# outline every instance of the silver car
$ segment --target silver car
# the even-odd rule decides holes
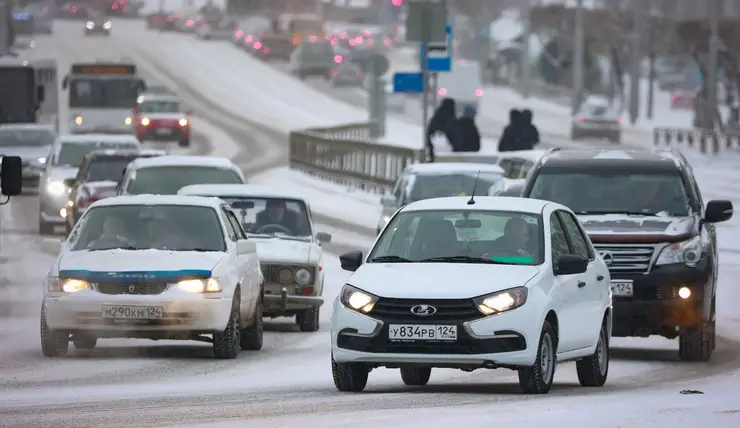
[[[196,36],[203,40],[227,40],[225,41],[232,40],[235,29],[235,23],[229,19],[225,19],[219,22],[202,24],[196,31]]]
[[[5,124],[0,126],[0,156],[18,156],[22,158],[23,172],[23,186],[37,187],[40,176],[45,167],[46,162],[56,135],[52,127],[36,124]]]
[[[364,79],[364,74],[361,68],[356,64],[349,62],[343,62],[336,65],[331,71],[331,84],[335,87],[362,87]]]
[[[600,100],[589,101],[587,100],[572,119],[570,135],[572,141],[579,140],[585,138],[604,138],[616,143],[621,142],[621,121],[618,111],[610,106],[607,102]]]

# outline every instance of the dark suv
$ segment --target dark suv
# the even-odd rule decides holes
[[[645,151],[605,150],[553,150],[536,164],[530,172],[522,196],[553,201],[570,207],[578,216],[597,250],[609,267],[614,310],[613,337],[660,335],[670,339],[679,337],[679,358],[688,361],[707,361],[715,348],[715,317],[718,265],[715,223],[729,220],[733,213],[732,202],[724,200],[713,200],[705,204],[690,165],[680,153],[666,150]]]

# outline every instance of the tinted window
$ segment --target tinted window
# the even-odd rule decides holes
[[[303,46],[300,52],[300,55],[303,60],[322,61],[333,61],[334,55],[334,51],[332,45],[324,43],[308,43],[301,46]]]
[[[63,165],[75,167],[79,167],[82,163],[84,157],[94,150],[103,149],[134,149],[139,147],[138,143],[130,142],[126,143],[118,142],[91,142],[87,143],[62,142],[59,146],[52,162],[53,165]]]
[[[439,197],[462,196],[469,196],[475,187],[475,195],[485,196],[492,185],[493,185],[503,178],[500,174],[488,173],[481,173],[476,185],[477,172],[472,172],[468,173],[447,174],[439,175],[415,175],[409,191],[407,197],[406,203],[427,199]]]
[[[540,216],[528,213],[497,211],[466,211],[446,210],[440,211],[401,212],[397,215],[386,228],[371,252],[370,259],[381,257],[398,257],[413,262],[437,261],[442,262],[496,262],[510,264],[538,265],[542,263],[543,257],[542,232]],[[472,260],[452,259],[451,258],[472,258]]]
[[[652,215],[657,214],[681,216],[687,216],[689,212],[689,198],[678,170],[647,170],[599,168],[575,170],[562,168],[542,168],[536,177],[528,197],[556,202],[568,207],[577,214],[627,213]]]
[[[143,113],[177,113],[181,112],[180,103],[176,101],[145,101],[139,104],[139,110]]]
[[[88,250],[102,250],[119,248],[133,250],[157,249],[179,251],[225,251],[225,244],[221,226],[216,211],[209,207],[166,205],[119,205],[96,207],[88,210],[82,218],[69,239],[73,251]]]
[[[0,128],[0,147],[38,147],[49,146],[53,144],[56,135],[51,130],[39,129],[6,129]]]
[[[136,157],[110,157],[102,156],[91,159],[88,169],[87,177],[85,177],[86,181],[119,181],[122,172],[125,168]]]
[[[590,247],[577,223],[576,219],[566,212],[560,212],[559,214],[563,225],[572,245],[573,253],[588,258],[592,258],[592,254]]]
[[[552,213],[550,217],[550,232],[552,251],[552,257],[553,261],[557,260],[561,255],[570,253],[570,249],[567,240],[565,230],[556,213]]]
[[[264,237],[278,237],[282,235],[298,237],[308,237],[312,236],[307,206],[302,201],[276,198],[264,198],[220,197],[230,204],[242,226],[248,233]],[[237,202],[243,204],[254,204],[253,208],[238,208],[233,205]]]
[[[70,80],[69,93],[69,106],[75,108],[132,108],[136,106],[136,102],[140,88],[138,78],[123,79],[125,78],[108,79],[82,78],[76,77]]]
[[[243,184],[242,180],[237,173],[229,169],[210,167],[178,166],[158,166],[138,169],[132,173],[132,177],[127,186],[126,193],[131,194],[175,194],[183,187],[196,184]]]

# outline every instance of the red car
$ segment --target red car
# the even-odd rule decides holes
[[[188,147],[190,143],[190,123],[188,118],[191,113],[183,110],[180,100],[175,96],[159,94],[145,94],[138,98],[138,105],[134,111],[134,120],[137,138],[141,141],[176,141],[180,147]]]
[[[696,96],[696,91],[681,91],[672,93],[671,98],[671,109],[693,109],[695,104]]]

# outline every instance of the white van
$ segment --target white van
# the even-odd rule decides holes
[[[458,110],[458,114],[462,113],[466,107],[471,107],[477,112],[480,99],[483,95],[483,84],[481,80],[481,70],[479,62],[467,60],[454,60],[451,72],[438,73],[438,99],[451,98],[455,100]]]

